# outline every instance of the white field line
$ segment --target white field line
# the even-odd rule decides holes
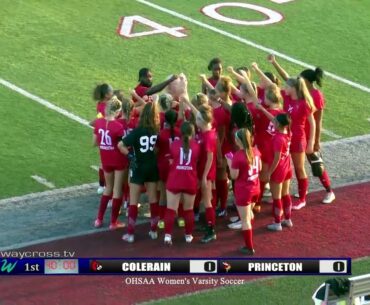
[[[246,45],[248,45],[263,51],[269,54],[273,54],[288,61],[298,65],[307,68],[314,69],[316,68],[312,65],[304,62],[291,57],[275,50],[261,45],[254,42],[231,33],[210,25],[197,20],[169,9],[163,7],[145,0],[135,0],[138,2],[153,8],[171,15],[186,21],[197,25],[201,27],[212,31],[240,42]],[[339,76],[330,72],[326,72],[326,75],[338,81],[346,84],[350,86],[361,90],[365,92],[370,93],[370,88],[347,79]]]
[[[45,198],[49,198],[55,196],[67,195],[67,194],[79,192],[83,191],[87,191],[94,190],[98,187],[98,183],[89,183],[91,184],[86,184],[64,188],[51,190],[23,195],[24,196],[19,196],[3,199],[0,200],[0,206],[10,204],[21,203],[25,201],[35,201],[39,199]]]
[[[296,0],[269,0],[271,1],[278,4],[282,4],[294,1]]]
[[[338,135],[331,131],[323,128],[322,127],[321,132],[324,134],[328,136],[333,138],[338,139],[342,138],[342,136]]]
[[[54,189],[55,187],[55,185],[51,182],[50,182],[46,179],[40,176],[36,175],[32,175],[31,178],[33,179],[37,182],[49,188]]]
[[[93,170],[98,172],[99,171],[99,167],[95,165],[91,165],[90,168],[93,169]]]
[[[50,102],[35,95],[34,95],[27,91],[1,78],[0,79],[0,84],[34,101],[42,105],[63,115],[81,124],[91,128],[88,121],[66,110],[55,105]]]

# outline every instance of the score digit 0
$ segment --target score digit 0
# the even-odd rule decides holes
[[[345,260],[320,260],[320,273],[333,273],[331,274],[340,273],[346,273],[347,271],[347,261]]]

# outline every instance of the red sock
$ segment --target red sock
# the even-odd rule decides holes
[[[158,202],[154,202],[156,203],[151,203],[150,205],[151,223],[151,231],[157,231],[157,227],[159,219],[159,206]]]
[[[137,205],[130,204],[132,205],[129,206],[128,215],[128,234],[134,234],[135,226],[138,213],[138,209]]]
[[[181,202],[180,201],[178,209],[177,216],[181,218],[184,218],[184,212],[183,203]]]
[[[290,195],[286,195],[282,197],[283,206],[284,210],[284,215],[285,219],[290,219],[291,217],[291,212],[292,202],[291,197]]]
[[[318,178],[320,179],[321,183],[326,190],[327,192],[331,192],[331,182],[328,174],[326,170],[325,170],[322,175],[322,176]]]
[[[217,207],[217,193],[216,189],[212,189],[212,198],[211,200],[212,206],[215,210]]]
[[[112,204],[111,219],[111,223],[114,224],[116,223],[118,218],[120,209],[122,204],[122,198],[113,198]]]
[[[111,196],[102,195],[100,202],[100,206],[99,207],[97,219],[101,220],[102,221],[104,217],[105,212],[109,201],[111,198]]]
[[[248,249],[253,249],[253,233],[252,229],[248,229],[250,230],[243,230],[242,232],[245,244]]]
[[[261,204],[263,197],[264,192],[266,184],[268,183],[266,182],[260,181],[260,193],[258,197],[258,201],[257,201],[256,205],[261,205]]]
[[[185,228],[185,234],[187,235],[191,235],[193,231],[194,225],[194,212],[191,208],[191,210],[184,210]]]
[[[309,183],[308,178],[303,178],[305,179],[298,179],[298,189],[300,200],[301,201],[306,201],[306,196],[308,189]]]
[[[280,199],[273,199],[274,215],[275,223],[280,223],[281,221],[282,202],[282,200]]]
[[[163,220],[165,216],[166,210],[167,209],[166,205],[159,205],[159,216],[160,220]]]
[[[176,212],[175,210],[169,209],[167,207],[164,218],[165,226],[165,234],[169,234],[172,235],[174,223],[175,222]]]
[[[206,221],[208,225],[214,226],[215,224],[215,211],[213,207],[209,207],[211,208],[206,208],[205,211]]]
[[[104,172],[102,168],[99,168],[99,172],[98,170],[99,176],[99,186],[104,187],[105,185],[105,179]]]

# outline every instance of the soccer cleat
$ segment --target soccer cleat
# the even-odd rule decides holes
[[[330,191],[332,192],[327,192],[326,196],[325,197],[322,202],[322,203],[327,204],[328,204],[332,203],[335,199],[336,198],[334,192]]]
[[[108,208],[112,208],[112,200],[113,199],[109,200],[107,207]]]
[[[158,228],[160,229],[164,229],[165,225],[164,220],[159,220],[158,223]]]
[[[154,240],[158,238],[158,234],[157,231],[149,231],[149,235],[152,240]]]
[[[254,249],[250,249],[244,246],[239,249],[241,253],[242,253],[249,256],[253,256],[255,254],[255,250]]]
[[[94,223],[94,227],[97,228],[99,228],[103,226],[103,224],[102,220],[96,219]]]
[[[208,227],[207,230],[206,234],[204,236],[201,240],[202,243],[208,243],[212,241],[217,239],[216,233],[215,232],[213,228],[212,227]]]
[[[118,221],[115,223],[111,223],[109,226],[109,230],[113,231],[114,230],[122,228],[126,225],[125,224]]]
[[[123,208],[123,209],[127,209],[129,204],[128,205],[128,201],[124,201]]]
[[[171,246],[172,244],[172,238],[170,234],[165,234],[164,243],[166,245],[167,245]]]
[[[199,222],[200,220],[200,214],[199,213],[195,213],[194,216],[194,220],[195,222]]]
[[[240,219],[239,221],[229,224],[228,227],[230,229],[240,230],[242,227],[242,223]]]
[[[219,209],[217,212],[217,217],[221,217],[219,218],[227,216],[227,210],[225,209]]]
[[[238,222],[240,220],[239,216],[233,216],[229,218],[229,221],[232,223]]]
[[[185,239],[186,243],[191,243],[193,239],[193,236],[191,235],[185,235]]]
[[[122,240],[123,240],[129,243],[133,243],[134,241],[134,235],[132,234],[125,234],[122,236]]]
[[[282,224],[280,223],[273,223],[267,226],[268,230],[275,231],[282,231]]]
[[[178,228],[179,227],[181,228],[185,226],[185,223],[184,218],[180,217],[177,219]]]
[[[306,206],[306,202],[304,201],[298,201],[297,203],[292,205],[292,210],[299,210]]]
[[[290,228],[293,227],[293,223],[292,223],[291,219],[286,219],[282,221],[281,224],[282,226]]]
[[[99,186],[97,190],[97,194],[100,195],[102,195],[104,191],[105,187],[103,186]]]

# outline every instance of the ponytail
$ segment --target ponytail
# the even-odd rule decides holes
[[[254,155],[253,151],[252,146],[251,134],[248,129],[244,128],[241,129],[236,132],[236,135],[241,142],[245,151],[246,157],[248,161],[249,164],[253,164],[254,159]]]
[[[104,99],[105,99],[108,94],[113,94],[113,87],[106,83],[104,83],[96,86],[93,92],[93,99],[96,101],[100,101]]]
[[[307,87],[303,77],[302,77],[295,78],[289,78],[287,81],[287,85],[296,89],[297,97],[299,100],[304,99],[309,108],[314,112],[316,111],[316,107],[315,106],[311,95]]]
[[[187,155],[189,151],[190,147],[190,140],[194,133],[194,125],[189,122],[185,121],[182,125],[181,127],[182,143],[182,147],[184,151],[184,154]]]
[[[315,70],[309,69],[307,69],[301,72],[301,74],[299,75],[312,84],[315,82],[320,88],[322,85],[322,80],[324,76],[324,71],[319,67],[318,66]]]

